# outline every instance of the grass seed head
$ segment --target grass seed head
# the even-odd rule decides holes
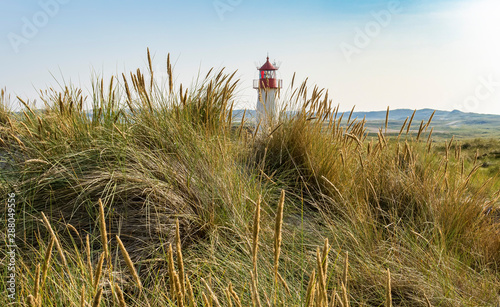
[[[101,235],[102,244],[105,257],[108,258],[109,256],[108,246],[108,242],[106,226],[104,208],[103,204],[100,197],[98,201],[99,205],[99,223]]]
[[[126,249],[121,240],[117,235],[116,239],[122,255],[127,265],[131,274],[140,290],[142,290],[142,284],[134,265]]]

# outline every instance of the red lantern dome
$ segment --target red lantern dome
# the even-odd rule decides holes
[[[270,63],[269,58],[270,57],[267,57],[267,61],[265,63],[259,70],[259,71],[268,70],[277,70],[279,69],[274,66],[274,65]]]

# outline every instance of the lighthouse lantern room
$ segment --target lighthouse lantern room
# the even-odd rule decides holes
[[[262,67],[258,68],[259,74],[259,79],[254,81],[254,87],[258,92],[257,105],[256,109],[257,113],[257,123],[264,127],[270,128],[275,120],[277,119],[278,113],[277,115],[278,110],[276,104],[276,98],[282,86],[282,80],[277,79],[277,71],[279,68],[276,64],[272,65],[267,56],[266,61]]]

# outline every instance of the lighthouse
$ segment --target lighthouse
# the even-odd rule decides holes
[[[258,93],[256,110],[257,116],[257,124],[260,123],[261,127],[268,128],[272,127],[273,123],[277,120],[278,112],[276,101],[277,96],[282,86],[282,80],[277,79],[276,73],[279,68],[274,65],[269,61],[269,57],[267,57],[266,61],[262,67],[258,68],[259,74],[259,79],[254,80],[254,89],[256,89]]]

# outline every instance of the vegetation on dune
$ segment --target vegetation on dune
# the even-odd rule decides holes
[[[81,90],[69,86],[60,91],[51,89],[41,93],[45,107],[38,111],[25,102],[21,114],[8,111],[9,98],[3,90],[0,96],[0,121],[1,195],[17,194],[17,302],[32,306],[427,306],[472,306],[497,304],[500,288],[499,181],[493,171],[484,172],[484,159],[493,160],[497,156],[477,157],[478,141],[457,143],[454,139],[436,146],[430,135],[430,121],[416,124],[409,118],[397,136],[387,136],[387,121],[375,137],[369,137],[364,122],[339,113],[324,91],[303,84],[285,99],[287,105],[298,106],[298,113],[282,112],[278,123],[267,132],[255,133],[244,122],[232,122],[232,110],[238,83],[233,74],[212,71],[192,89],[173,84],[171,67],[168,59],[168,83],[156,84],[149,55],[149,76],[139,71],[104,84],[103,79],[95,82],[92,97],[86,98]],[[1,248],[2,274],[6,276],[7,249]],[[12,302],[4,294],[0,299],[2,306]],[[83,108],[90,100],[92,113]],[[7,281],[2,277],[1,288],[5,290]],[[8,223],[2,218],[2,230]]]

